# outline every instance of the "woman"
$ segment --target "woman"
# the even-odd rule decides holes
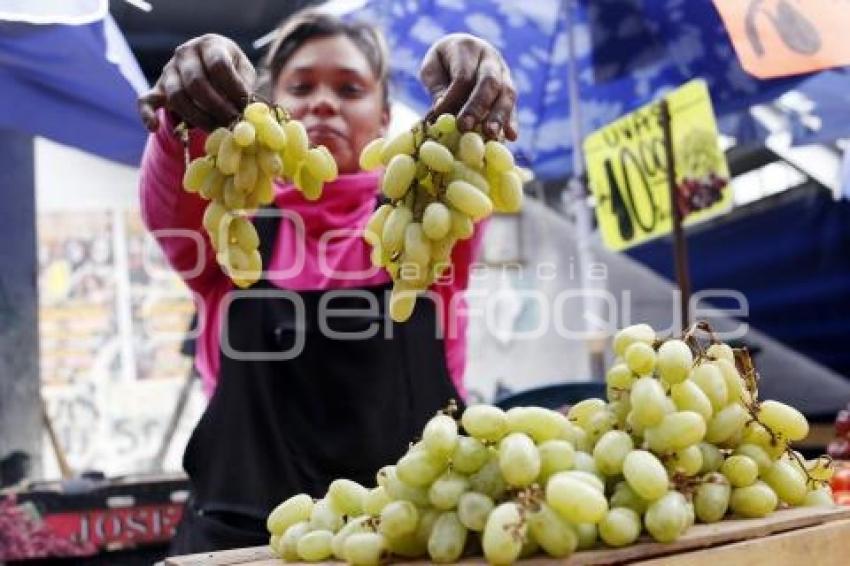
[[[201,224],[205,201],[180,189],[184,167],[183,148],[171,132],[179,119],[191,123],[190,153],[201,155],[205,131],[232,121],[254,87],[255,70],[235,44],[221,36],[207,35],[179,46],[153,90],[140,99],[140,114],[152,134],[142,164],[141,194],[143,217],[170,261],[193,291],[202,314],[196,359],[210,403],[187,446],[183,464],[191,480],[193,494],[172,547],[172,553],[189,553],[266,543],[265,517],[278,502],[299,491],[321,497],[331,480],[342,476],[373,486],[376,469],[399,458],[430,416],[453,399],[462,400],[465,318],[458,300],[467,285],[469,267],[482,234],[459,244],[453,254],[454,278],[433,288],[434,301],[420,300],[409,322],[394,325],[386,314],[390,281],[385,271],[372,268],[362,230],[378,199],[378,175],[359,171],[358,154],[369,141],[385,133],[389,120],[386,60],[380,37],[370,26],[352,25],[314,11],[305,11],[284,23],[267,57],[260,82],[267,94],[305,124],[312,143],[326,145],[339,165],[340,179],[326,185],[318,203],[307,202],[292,186],[277,186],[275,203],[255,217],[266,274],[253,288],[238,292],[217,265]],[[516,137],[512,119],[515,95],[505,63],[491,45],[467,35],[451,35],[434,44],[423,62],[421,78],[436,100],[432,113],[457,112],[462,131],[480,125],[488,136]],[[445,326],[454,331],[442,338]]]

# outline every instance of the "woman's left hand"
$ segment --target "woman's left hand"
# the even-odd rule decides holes
[[[507,65],[499,52],[488,42],[469,34],[455,33],[444,37],[431,47],[424,57],[419,77],[432,96],[433,102],[429,115],[435,117],[443,113],[457,114],[460,131],[468,131],[480,124],[486,137],[495,139],[502,131],[508,140],[517,139],[516,112],[515,106],[517,95]]]

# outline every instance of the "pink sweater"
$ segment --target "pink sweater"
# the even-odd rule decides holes
[[[344,176],[325,186],[321,199],[317,203],[307,202],[292,185],[277,185],[275,203],[283,212],[278,238],[266,277],[277,287],[293,290],[338,289],[382,284],[389,280],[385,270],[372,267],[369,257],[370,246],[361,238],[362,230],[375,205],[379,175],[365,172]],[[210,397],[215,388],[219,368],[220,302],[234,286],[216,263],[211,244],[200,226],[206,201],[183,190],[184,157],[181,143],[171,132],[173,123],[161,115],[162,128],[149,138],[142,161],[140,191],[142,217],[147,227],[155,236],[171,266],[181,275],[193,293],[199,314],[199,328],[195,364],[201,374],[204,392]],[[456,245],[452,254],[453,276],[431,287],[438,297],[440,321],[446,331],[444,340],[446,360],[449,373],[460,395],[465,396],[463,377],[465,363],[467,313],[463,292],[468,286],[470,266],[480,248],[483,226],[479,224],[473,237]],[[190,138],[190,153],[193,158],[202,154],[205,136],[202,131],[192,130]]]

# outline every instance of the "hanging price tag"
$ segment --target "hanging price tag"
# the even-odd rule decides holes
[[[604,242],[611,249],[618,251],[671,232],[672,221],[663,133],[659,120],[660,114],[658,103],[651,103],[596,131],[586,138],[584,147],[589,183],[597,202],[596,215]],[[732,196],[729,186],[729,175],[725,157],[719,145],[717,129],[706,82],[694,79],[666,96],[670,109],[676,167],[677,201],[686,226],[726,211],[730,208]]]

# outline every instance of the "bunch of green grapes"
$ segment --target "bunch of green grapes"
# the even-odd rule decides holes
[[[618,359],[607,375],[609,400],[587,399],[572,406],[566,414],[539,407],[517,407],[506,411],[490,405],[470,405],[458,421],[449,409],[428,421],[420,437],[398,461],[379,470],[374,488],[343,479],[336,480],[318,502],[303,493],[289,498],[272,511],[267,522],[272,550],[285,561],[324,561],[336,559],[357,565],[375,565],[389,558],[453,562],[470,553],[481,553],[491,564],[508,564],[540,552],[559,559],[601,543],[613,548],[632,544],[645,532],[658,542],[676,541],[694,522],[713,523],[727,516],[762,517],[781,506],[833,505],[827,482],[832,472],[829,459],[805,460],[788,445],[805,437],[809,426],[803,416],[790,406],[773,401],[758,402],[755,387],[748,370],[740,374],[732,348],[718,342],[704,348],[694,339],[660,341],[649,325],[636,325],[620,331],[613,340]]]
[[[394,321],[406,321],[413,311],[417,294],[439,278],[450,264],[451,251],[457,241],[472,238],[475,224],[495,212],[516,212],[521,208],[523,197],[522,183],[528,179],[528,172],[516,167],[511,152],[497,140],[486,141],[478,132],[458,133],[454,115],[442,114],[431,124],[423,123],[388,140],[378,138],[366,146],[360,156],[361,169],[369,170],[385,167],[381,184],[382,192],[389,201],[375,211],[365,228],[364,237],[372,246],[372,263],[387,269],[395,283],[389,306]]]
[[[307,133],[302,123],[289,117],[287,112],[275,106],[271,107],[263,102],[252,102],[246,106],[242,115],[231,128],[220,127],[211,133],[205,141],[205,155],[194,160],[187,167],[183,181],[184,189],[209,201],[202,221],[216,252],[217,261],[237,286],[244,288],[256,283],[262,271],[262,263],[258,249],[259,238],[250,218],[257,208],[274,202],[274,180],[289,180],[300,190],[306,199],[313,201],[320,197],[324,183],[337,178],[337,166],[332,155],[324,146],[310,147]]]

